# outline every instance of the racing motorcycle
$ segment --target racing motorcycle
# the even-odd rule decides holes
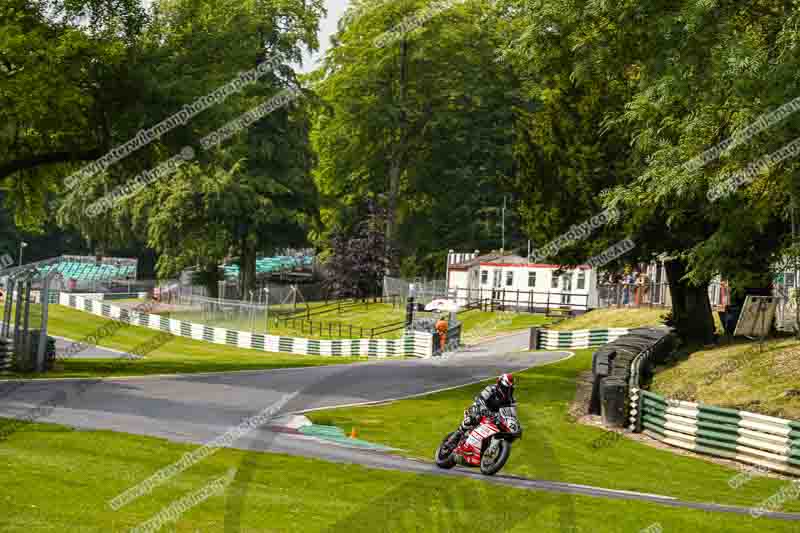
[[[461,440],[454,448],[448,444],[454,432],[447,435],[437,449],[435,456],[436,465],[441,468],[448,469],[455,466],[480,467],[481,472],[486,475],[492,475],[498,472],[506,463],[510,455],[512,442],[521,437],[522,429],[519,423],[515,406],[501,408],[496,415],[482,417],[479,424],[467,434],[463,436]]]

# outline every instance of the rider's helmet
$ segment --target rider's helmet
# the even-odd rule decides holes
[[[504,399],[508,399],[512,398],[513,390],[514,386],[513,379],[513,375],[509,373],[505,373],[498,377],[497,382],[497,388],[500,393]]]

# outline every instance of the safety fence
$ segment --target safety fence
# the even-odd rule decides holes
[[[533,349],[576,349],[598,347],[615,340],[629,333],[630,328],[609,328],[588,330],[562,331],[535,328],[535,344]]]
[[[624,427],[633,432],[641,432],[667,445],[702,454],[720,457],[761,467],[785,474],[800,476],[800,430],[800,422],[727,408],[708,406],[697,403],[670,399],[644,389],[651,380],[656,366],[666,361],[673,346],[674,336],[670,327],[637,328],[602,347],[594,353],[592,367],[594,381],[589,407],[590,414],[602,414],[604,424],[615,427]]]
[[[412,356],[428,358],[434,355],[434,336],[428,332],[408,331],[399,339],[357,339],[321,340],[254,333],[209,326],[119,307],[105,302],[61,292],[58,303],[65,306],[134,325],[171,333],[177,336],[203,341],[261,351],[305,355],[385,357],[390,356]]]
[[[0,371],[11,371],[14,361],[14,344],[13,339],[0,337]]]
[[[631,406],[631,421],[652,438],[669,445],[702,454],[717,456],[761,467],[786,474],[800,476],[800,438],[800,422],[787,420],[739,410],[708,406],[691,402],[668,399],[658,394],[633,387],[630,394]]]

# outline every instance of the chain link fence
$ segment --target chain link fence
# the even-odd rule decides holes
[[[443,279],[439,280],[431,280],[424,278],[416,278],[408,280],[385,276],[383,283],[383,294],[384,298],[397,298],[400,302],[405,303],[409,295],[411,285],[414,285],[416,302],[425,304],[436,299],[443,298],[454,297],[454,291],[450,291],[447,286],[447,281]]]

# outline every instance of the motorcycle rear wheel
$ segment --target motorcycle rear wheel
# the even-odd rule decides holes
[[[485,452],[481,459],[480,468],[482,473],[485,475],[493,475],[503,468],[510,455],[511,447],[511,443],[505,440],[499,440],[497,443],[498,448],[496,452],[493,456],[488,456]]]
[[[453,455],[452,450],[445,452],[447,449],[445,445],[456,432],[452,432],[445,437],[435,452],[435,462],[438,467],[445,469],[449,469],[454,467],[456,463]]]

